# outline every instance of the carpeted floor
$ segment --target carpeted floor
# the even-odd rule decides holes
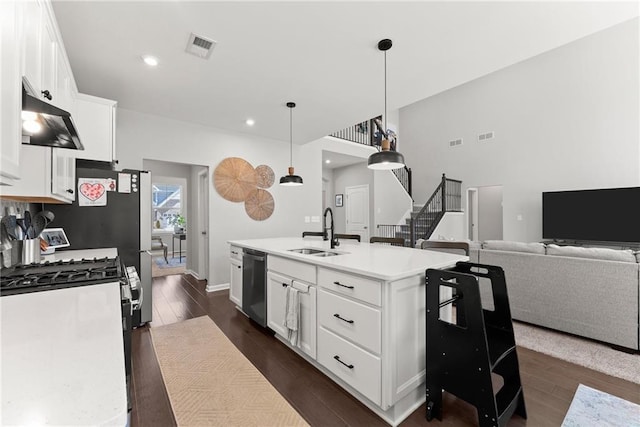
[[[178,426],[262,426],[266,423],[271,426],[307,426],[306,422],[284,398],[231,342],[207,315],[181,322],[150,329],[153,344],[172,407]]]
[[[181,264],[178,257],[172,258],[168,258],[169,263],[168,265],[163,256],[154,256],[152,259],[152,277],[157,277],[170,275],[181,274],[186,271],[186,257],[183,255]]]
[[[604,427],[640,427],[640,405],[638,405],[607,393],[580,384],[575,394],[568,412],[562,424],[562,427],[589,427],[593,426]]]
[[[614,349],[607,345],[593,341],[514,321],[514,332],[517,345],[586,367],[623,379],[640,384],[640,354],[630,354]]]

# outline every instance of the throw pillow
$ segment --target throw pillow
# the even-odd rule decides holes
[[[483,242],[482,247],[484,249],[503,251],[508,251],[528,253],[541,254],[545,254],[545,244],[536,242],[529,243],[498,240],[488,240]]]

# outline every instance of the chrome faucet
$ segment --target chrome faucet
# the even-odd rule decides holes
[[[333,249],[340,244],[337,239],[338,238],[334,238],[334,228],[333,213],[330,207],[327,207],[323,214],[323,240],[328,240],[329,238],[327,235],[327,230],[330,230],[330,248]],[[331,220],[330,227],[327,227],[326,223],[327,219],[327,215],[329,212],[331,215]]]

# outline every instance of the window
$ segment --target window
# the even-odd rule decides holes
[[[182,209],[182,186],[175,184],[152,183],[152,213],[153,229],[172,232],[173,231],[174,221],[179,215],[184,216]]]

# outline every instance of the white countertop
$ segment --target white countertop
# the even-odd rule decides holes
[[[339,246],[334,249],[330,249],[330,242],[316,239],[293,238],[272,238],[228,241],[232,245],[252,249],[296,260],[389,281],[424,273],[427,268],[445,268],[453,265],[458,261],[468,261],[468,256],[426,250],[377,244],[361,243],[341,239]],[[341,255],[326,257],[320,257],[289,252],[289,249],[308,248],[308,247],[328,250],[341,253]]]
[[[96,258],[115,258],[118,254],[117,248],[100,248],[98,249],[65,250],[57,250],[52,254],[41,256],[41,261],[58,261],[60,260],[67,261],[71,259],[79,260],[85,258],[85,259]]]
[[[124,358],[119,283],[115,282],[0,297],[1,337],[1,376],[0,380],[2,405],[0,411],[0,425],[127,425],[127,411]]]

